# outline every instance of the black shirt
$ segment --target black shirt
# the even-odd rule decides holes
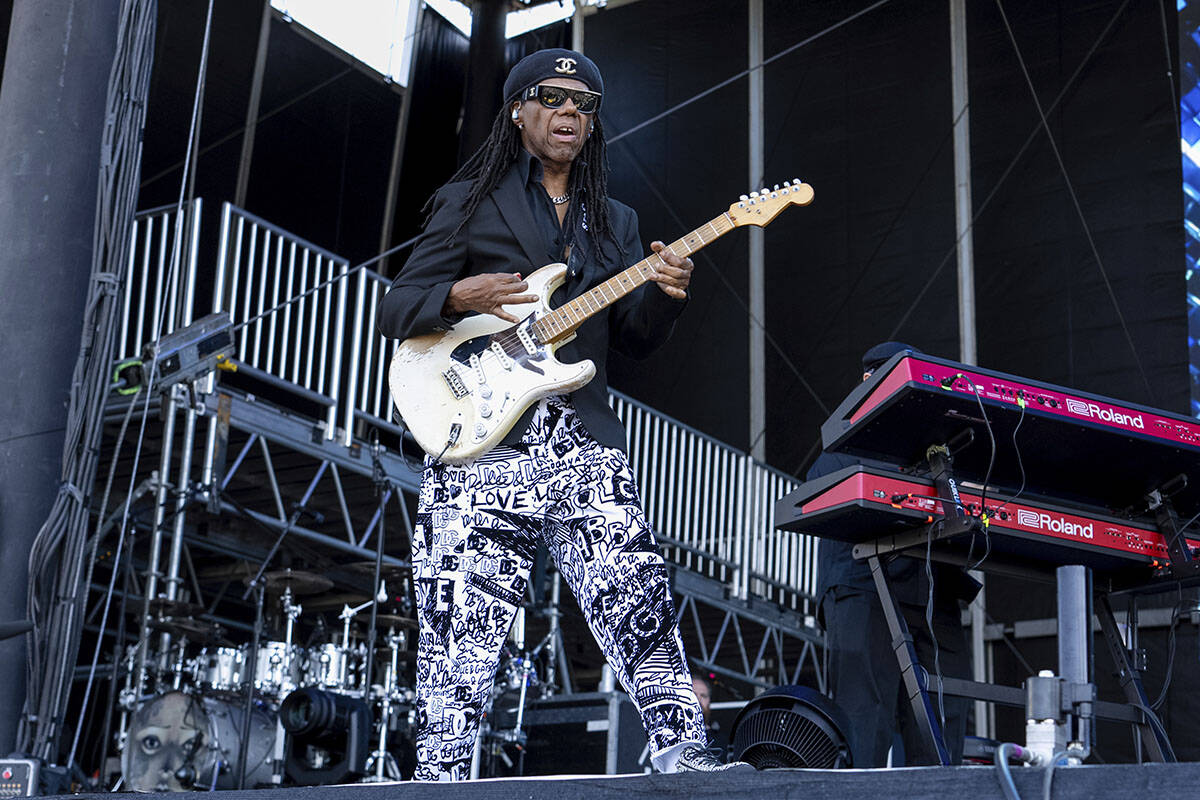
[[[536,227],[544,243],[546,255],[546,264],[564,261],[566,248],[574,238],[575,222],[574,208],[577,204],[573,201],[561,225],[556,208],[543,184],[544,170],[542,163],[522,148],[518,154],[518,169],[525,180],[525,192]],[[574,194],[570,187],[567,193]]]

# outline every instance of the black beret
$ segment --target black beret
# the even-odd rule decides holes
[[[603,94],[603,81],[598,68],[595,63],[581,53],[565,49],[555,48],[537,51],[525,57],[512,68],[504,84],[503,90],[505,103],[515,100],[524,89],[535,85],[546,78],[565,77],[582,81],[592,91]]]
[[[905,343],[893,341],[889,341],[874,345],[865,352],[862,357],[863,372],[873,372],[882,365],[895,354],[907,350],[919,355],[922,351],[917,348]]]

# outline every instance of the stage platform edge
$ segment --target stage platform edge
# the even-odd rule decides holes
[[[812,800],[876,800],[880,798],[969,798],[977,800],[1003,797],[995,767],[972,766],[943,768],[925,767],[883,770],[778,770],[709,774],[603,776],[574,776],[494,779],[454,784],[404,783],[354,784],[219,792],[222,800],[501,800],[630,800],[634,798],[695,798],[699,800],[740,798]],[[1056,768],[1051,795],[1056,800],[1103,798],[1186,798],[1200,796],[1200,763],[1129,765],[1091,765]],[[1043,769],[1013,767],[1014,780],[1022,800],[1042,798]],[[121,797],[196,800],[211,793],[190,792],[173,794],[93,793],[62,796],[93,799]]]

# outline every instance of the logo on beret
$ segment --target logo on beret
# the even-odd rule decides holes
[[[555,68],[555,72],[562,74],[576,74],[575,66],[578,60],[567,57],[560,57],[555,59],[558,66]]]

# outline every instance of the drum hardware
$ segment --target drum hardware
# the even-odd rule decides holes
[[[286,697],[297,687],[291,673],[294,660],[293,641],[295,623],[302,612],[302,607],[293,601],[293,587],[312,589],[323,582],[327,584],[317,592],[332,587],[332,582],[322,576],[314,576],[285,569],[282,581],[275,578],[280,573],[269,573],[264,576],[265,584],[269,589],[273,581],[284,586],[281,602],[286,621],[285,628],[285,650],[278,658],[282,671],[279,682],[279,695],[281,699]],[[284,775],[286,733],[282,725],[282,715],[276,717],[276,733],[273,757],[273,782],[277,784],[281,783]],[[321,581],[311,581],[310,577],[321,578]],[[274,663],[273,657],[268,663]]]
[[[393,700],[398,700],[396,679],[398,674],[399,654],[406,646],[407,636],[404,630],[397,631],[393,626],[386,639],[388,646],[390,657],[384,676],[384,683],[380,698],[380,714],[378,726],[378,747],[370,756],[364,769],[368,774],[364,782],[373,781],[400,780],[401,776],[398,764],[388,749],[388,734]],[[373,767],[374,775],[370,774]]]
[[[362,663],[365,657],[365,646],[360,643],[356,645],[344,645],[336,643],[324,643],[309,648],[305,651],[302,685],[306,688],[311,687],[359,697],[364,696],[361,684],[362,674]]]
[[[386,601],[387,595],[385,587],[382,583],[376,596],[356,606],[344,605],[339,617],[343,621],[342,642],[342,658],[340,666],[339,683],[344,688],[347,684],[347,668],[351,651],[350,638],[351,620],[363,610],[380,602]],[[370,671],[364,663],[362,690],[365,695],[370,692],[369,677]],[[364,659],[368,663],[373,656],[373,643],[367,646]]]

